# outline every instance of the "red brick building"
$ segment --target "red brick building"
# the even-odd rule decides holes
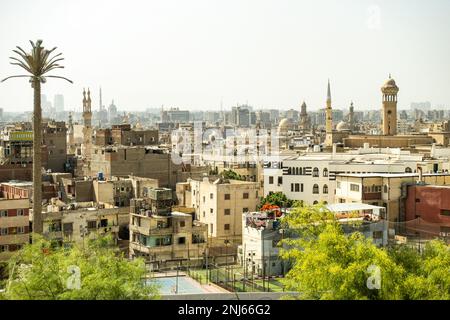
[[[443,238],[450,239],[450,186],[418,185],[407,186],[407,196],[405,202],[405,221],[410,232],[420,233],[422,236],[427,237],[434,235]],[[416,220],[415,224],[411,223]]]

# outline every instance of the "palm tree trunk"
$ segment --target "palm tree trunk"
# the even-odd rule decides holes
[[[34,99],[33,126],[33,233],[41,234],[43,233],[42,210],[42,134],[42,121],[41,98],[41,94],[40,79],[33,79]]]

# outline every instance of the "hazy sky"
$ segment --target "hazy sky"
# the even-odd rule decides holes
[[[113,98],[120,109],[142,109],[150,107],[172,106],[201,110],[219,109],[222,97],[224,107],[247,102],[256,107],[299,108],[303,98],[311,110],[325,106],[327,77],[331,79],[334,107],[345,108],[353,99],[356,108],[380,108],[380,87],[390,72],[400,88],[399,98],[401,107],[408,107],[411,101],[429,100],[435,105],[450,105],[450,0],[370,0],[313,0],[197,0],[119,1],[5,0],[0,0],[0,77],[22,73],[18,67],[9,65],[8,58],[16,45],[29,49],[28,40],[42,39],[48,47],[56,46],[64,53],[66,69],[57,72],[74,80],[74,86],[52,78],[42,89],[52,100],[55,93],[65,94],[66,110],[81,110],[82,88],[90,86],[95,109],[98,109],[98,88],[102,85],[104,105],[109,105]],[[13,79],[0,85],[0,106],[6,111],[32,109],[32,90],[26,79]]]

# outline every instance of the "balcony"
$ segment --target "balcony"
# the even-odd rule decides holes
[[[381,200],[381,192],[364,192],[362,195],[362,200]]]

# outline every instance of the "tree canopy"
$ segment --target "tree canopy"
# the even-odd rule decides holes
[[[242,176],[234,171],[230,169],[231,170],[225,170],[221,172],[221,175],[224,179],[237,180],[245,181],[246,180],[245,177]]]
[[[450,299],[450,251],[449,246],[438,240],[429,241],[421,253],[415,248],[404,245],[382,248],[375,245],[372,241],[359,232],[345,234],[339,223],[329,211],[322,206],[294,208],[283,220],[284,224],[294,236],[284,241],[281,257],[291,262],[292,268],[287,274],[284,281],[287,290],[299,292],[299,299],[347,299],[351,300],[360,299]]]
[[[265,197],[261,198],[260,204],[260,208],[267,204],[270,205],[275,205],[281,208],[284,207],[288,208],[294,205],[294,201],[287,198],[285,194],[282,192],[274,192],[276,193],[271,193],[269,194]]]
[[[17,300],[103,300],[152,299],[158,297],[157,290],[154,286],[147,285],[144,280],[146,273],[145,265],[142,260],[138,259],[131,261],[125,258],[122,254],[118,254],[111,246],[111,238],[107,237],[91,241],[85,246],[76,245],[72,246],[60,246],[40,237],[36,236],[34,243],[25,246],[11,258],[8,268],[9,274],[3,298]]]

